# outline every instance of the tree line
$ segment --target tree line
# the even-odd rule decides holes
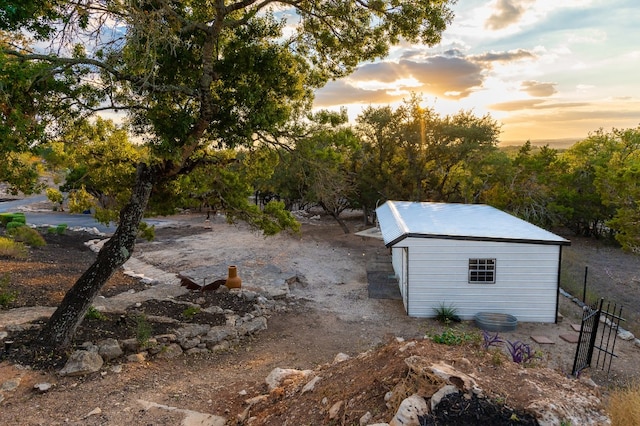
[[[546,228],[566,227],[577,235],[599,238],[615,238],[624,249],[635,251],[640,247],[639,211],[640,129],[596,130],[585,139],[562,151],[545,146],[536,147],[527,141],[521,147],[499,147],[499,125],[488,115],[479,117],[465,110],[446,117],[420,105],[420,99],[415,96],[395,109],[389,106],[365,108],[353,124],[348,122],[346,112],[319,111],[290,124],[291,133],[276,142],[238,149],[214,150],[208,154],[217,161],[204,163],[157,194],[150,206],[153,214],[172,214],[176,206],[227,212],[231,220],[259,218],[260,208],[283,212],[317,205],[349,232],[340,214],[347,209],[362,209],[366,223],[373,224],[375,208],[387,200],[401,200],[488,204]],[[116,214],[125,202],[135,174],[135,165],[145,149],[130,142],[127,132],[108,121],[98,120],[72,129],[60,140],[47,145],[42,154],[50,168],[67,170],[63,190],[68,191],[71,210],[94,209],[100,220],[117,220]],[[296,226],[288,216],[281,216],[288,228]]]

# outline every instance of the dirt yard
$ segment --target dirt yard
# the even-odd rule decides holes
[[[566,298],[561,298],[560,311],[565,317],[561,324],[520,324],[515,332],[502,334],[503,339],[527,341],[541,354],[534,368],[523,369],[505,358],[500,361],[473,346],[436,345],[423,337],[443,332],[445,328],[434,320],[407,318],[400,301],[368,298],[366,282],[366,261],[386,251],[380,241],[343,233],[338,226],[326,218],[304,217],[302,235],[281,235],[265,238],[241,225],[229,225],[218,216],[206,228],[203,215],[176,216],[174,227],[158,229],[156,241],[139,243],[133,256],[139,261],[170,273],[205,272],[211,278],[225,275],[227,265],[237,265],[245,289],[269,285],[275,277],[294,276],[300,278],[291,286],[286,311],[270,316],[267,329],[224,353],[203,356],[108,365],[102,372],[80,378],[60,377],[53,373],[31,370],[6,362],[0,364],[0,385],[9,389],[2,389],[0,420],[5,424],[35,425],[40,424],[139,424],[172,425],[201,414],[214,424],[213,415],[227,418],[227,424],[236,424],[236,415],[246,410],[246,399],[266,393],[264,380],[274,368],[317,369],[319,374],[333,378],[312,396],[270,395],[268,403],[253,407],[254,424],[354,424],[366,410],[374,411],[374,419],[390,419],[391,408],[385,406],[384,395],[406,376],[406,365],[401,361],[411,351],[435,361],[444,360],[456,365],[470,363],[483,388],[493,398],[523,410],[536,398],[536,386],[550,396],[556,388],[580,388],[580,383],[566,378],[574,361],[575,347],[558,336],[573,332],[570,325],[578,321],[581,310]],[[48,247],[33,250],[28,262],[1,260],[2,272],[11,274],[11,284],[19,294],[13,306],[54,305],[95,256],[70,235],[51,237]],[[617,278],[612,282],[635,286],[640,260],[605,247],[594,249],[590,241],[588,248],[579,243],[567,249],[572,263],[591,262],[593,253],[603,262],[603,253],[611,257]],[[640,377],[640,350],[630,342],[618,341],[609,375],[596,371],[587,373],[606,391],[607,386]],[[131,289],[139,292],[149,286],[118,272],[101,292],[106,297]],[[341,422],[327,420],[328,407],[336,400],[357,400],[356,408],[345,409]],[[338,352],[352,357],[373,349],[375,354],[336,365],[331,363]],[[416,339],[419,344],[407,353],[395,338]],[[455,325],[459,333],[471,335],[479,332],[471,323]],[[45,393],[34,392],[32,385],[43,382],[54,384],[53,389]],[[530,336],[547,336],[553,344],[537,345]],[[0,310],[0,331],[11,313]],[[361,224],[356,216],[348,222],[354,232]],[[633,305],[632,296],[640,297],[640,292],[628,292],[626,304]],[[523,385],[523,373],[532,375],[525,381],[538,383],[532,387]]]

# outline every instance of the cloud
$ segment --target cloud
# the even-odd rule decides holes
[[[534,81],[524,81],[521,85],[522,89],[527,93],[532,96],[539,97],[547,97],[557,93],[555,86],[557,85],[554,83],[546,83]]]
[[[316,95],[316,104],[329,105],[334,105],[338,103],[363,102],[370,102],[372,98],[377,102],[388,102],[397,100],[399,96],[405,95],[410,92],[423,92],[433,95],[456,99],[467,97],[475,90],[482,86],[484,69],[481,65],[463,57],[453,56],[454,52],[447,52],[447,54],[434,56],[421,60],[412,60],[404,59],[397,62],[381,62],[363,65],[346,80],[341,80],[340,84],[334,82],[319,90]]]
[[[484,69],[479,65],[464,58],[456,57],[436,56],[430,58],[423,62],[405,60],[398,63],[406,74],[413,77],[423,84],[425,91],[438,95],[442,95],[447,96],[447,93],[460,93],[454,98],[463,98],[467,96],[476,88],[480,87],[483,82],[483,73]]]
[[[390,96],[385,89],[377,90],[367,90],[355,87],[344,80],[338,80],[336,81],[331,81],[315,93],[314,106],[324,108],[338,105],[359,104],[365,104],[388,103],[395,98]]]
[[[378,62],[376,63],[366,64],[361,66],[350,76],[349,80],[372,81],[376,81],[386,83],[391,83],[402,78],[406,77],[403,72],[402,68],[397,63],[391,62]]]
[[[495,5],[495,9],[494,11],[485,22],[485,28],[492,30],[498,30],[503,29],[519,21],[522,16],[525,12],[526,8],[524,3],[528,3],[528,1],[525,2],[516,0],[498,0]]]
[[[488,106],[491,109],[497,111],[508,111],[531,110],[542,110],[556,108],[572,108],[576,107],[589,106],[589,103],[581,102],[550,103],[546,103],[546,101],[541,99],[529,99],[525,100],[521,100],[511,101],[493,104]]]
[[[520,60],[525,59],[534,59],[538,56],[528,50],[522,49],[518,49],[516,50],[507,51],[499,52],[487,52],[480,55],[475,55],[471,57],[472,60],[480,62],[508,62]]]
[[[356,71],[347,78],[327,85],[316,92],[315,105],[323,107],[356,103],[388,103],[397,101],[411,92],[424,93],[447,99],[457,100],[465,98],[481,88],[488,71],[494,62],[508,62],[537,57],[534,53],[524,49],[499,52],[488,52],[480,55],[466,56],[458,49],[450,49],[440,54],[426,57],[419,49],[413,49],[405,52],[399,61],[383,61],[361,65]],[[555,93],[554,84],[530,81],[523,84],[523,89],[533,96],[549,96]]]

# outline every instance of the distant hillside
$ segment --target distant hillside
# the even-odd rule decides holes
[[[534,146],[543,146],[547,145],[551,148],[558,150],[562,150],[570,148],[574,144],[579,141],[584,140],[577,138],[566,138],[562,139],[530,139],[531,144]],[[498,145],[499,147],[518,146],[522,145],[527,141],[523,140],[512,140],[508,141],[500,141]]]

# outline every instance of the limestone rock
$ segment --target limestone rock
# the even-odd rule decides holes
[[[222,326],[215,326],[210,329],[205,336],[200,339],[203,344],[204,342],[209,350],[224,340],[230,337],[233,338],[237,337],[236,331],[232,327]]]
[[[446,382],[455,386],[459,389],[466,392],[467,391],[477,389],[476,381],[468,375],[457,370],[453,367],[443,362],[439,362],[434,364],[431,364],[429,368],[432,373]]]
[[[359,419],[359,425],[361,426],[367,426],[373,417],[372,413],[368,411]]]
[[[187,339],[205,335],[208,333],[211,328],[211,326],[207,324],[192,324],[179,329],[176,333],[178,339],[183,339],[181,338]]]
[[[241,335],[246,335],[253,334],[259,331],[265,330],[267,327],[267,320],[264,316],[260,316],[244,322],[240,326],[238,332]]]
[[[314,374],[312,370],[283,369],[277,367],[272,370],[269,374],[265,380],[266,383],[270,392],[282,385],[285,380],[293,379],[298,380],[304,379]]]
[[[161,334],[163,335],[159,335],[155,336],[156,339],[158,343],[168,343],[173,342],[177,340],[177,336],[174,334]]]
[[[617,334],[618,338],[619,338],[626,341],[630,341],[634,339],[635,338],[634,334],[629,331],[622,329],[618,329]]]
[[[168,345],[157,355],[158,358],[167,359],[171,359],[175,358],[179,356],[183,353],[182,347],[176,343],[172,343]]]
[[[350,356],[346,354],[342,353],[339,353],[334,357],[333,364],[337,364],[345,361],[351,358],[350,357]]]
[[[116,339],[110,338],[98,342],[98,353],[105,361],[109,361],[117,358],[123,355],[123,351],[119,343]]]
[[[185,354],[190,355],[200,355],[205,354],[210,352],[208,349],[204,348],[194,347],[196,348],[192,348],[185,351]]]
[[[304,393],[313,391],[315,388],[315,386],[320,379],[321,381],[321,377],[320,376],[316,376],[304,386],[301,392],[301,394],[305,394]]]
[[[180,338],[179,337],[178,342],[182,349],[187,350],[197,347],[201,342],[200,338],[199,337],[195,337],[193,338]]]
[[[122,340],[122,346],[125,351],[130,353],[133,352],[138,352],[140,349],[140,345],[137,339],[133,338],[128,339]]]
[[[102,414],[102,412],[101,408],[97,407],[90,412],[83,417],[85,418],[90,417],[90,416]]]
[[[394,417],[389,423],[390,426],[420,426],[419,416],[423,416],[428,414],[428,407],[425,399],[418,395],[415,394],[403,400]]]
[[[0,390],[5,391],[14,391],[19,386],[21,382],[21,378],[17,378],[9,380],[8,380],[2,383],[0,387]]]
[[[535,413],[539,426],[550,426],[568,422],[573,425],[590,426],[594,426],[607,425],[611,424],[610,420],[600,409],[602,402],[596,397],[592,395],[581,395],[573,393],[567,393],[564,398],[544,398],[536,400],[526,407],[526,410]]]
[[[127,360],[128,362],[137,363],[135,362],[140,363],[146,361],[147,357],[147,353],[145,352],[140,352],[138,353],[132,354],[127,356]]]
[[[74,351],[59,374],[62,376],[77,376],[89,374],[100,370],[104,363],[103,358],[96,352],[82,350]]]
[[[442,399],[448,395],[459,392],[459,390],[456,386],[452,385],[446,385],[441,388],[435,393],[431,396],[430,401],[430,407],[432,412],[435,410],[436,406],[440,403]]]
[[[338,416],[344,404],[344,400],[343,402],[342,400],[335,403],[330,407],[329,412],[329,419],[331,420],[335,420]]]
[[[47,382],[42,382],[44,383],[39,383],[35,384],[33,388],[37,391],[41,393],[44,393],[50,390],[53,386],[52,384]]]

